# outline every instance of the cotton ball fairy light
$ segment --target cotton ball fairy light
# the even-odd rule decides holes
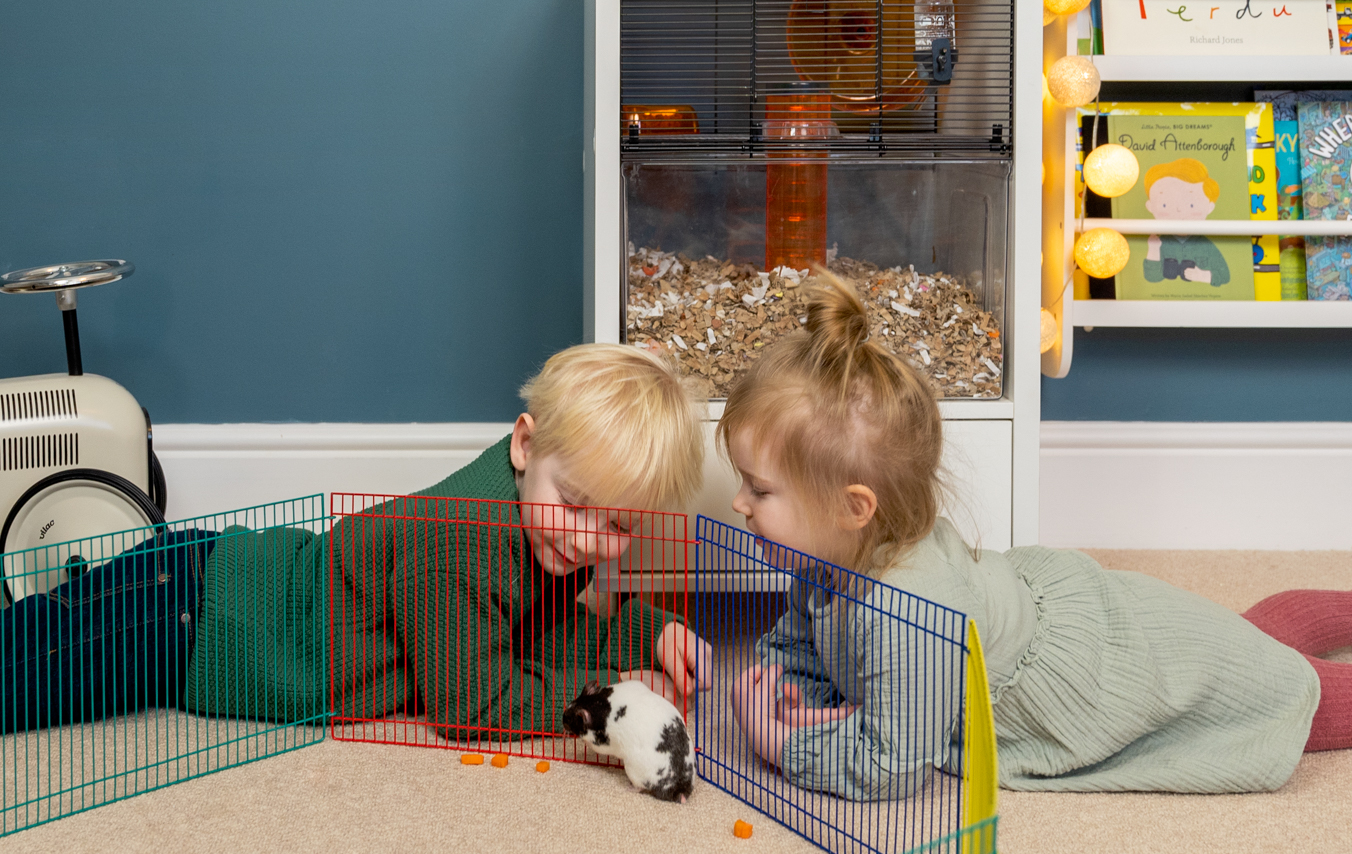
[[[1054,346],[1059,336],[1059,327],[1053,314],[1044,307],[1040,311],[1040,352],[1045,353]]]
[[[1062,15],[1075,14],[1083,10],[1089,6],[1091,0],[1044,0],[1044,16],[1048,13],[1055,15]]]
[[[1076,55],[1068,55],[1056,60],[1048,70],[1046,77],[1048,89],[1053,99],[1063,107],[1071,108],[1083,106],[1097,99],[1100,87],[1100,75],[1092,61],[1088,58]]]
[[[1074,245],[1074,261],[1089,276],[1102,279],[1114,276],[1124,269],[1129,259],[1130,252],[1126,239],[1118,232],[1109,228],[1095,228],[1081,234]]]
[[[1088,188],[1098,195],[1107,198],[1117,197],[1129,191],[1136,183],[1140,170],[1137,158],[1130,150],[1120,144],[1110,143],[1098,147],[1091,151],[1085,159],[1083,166],[1084,181]]]
[[[1057,19],[1058,16],[1054,13],[1050,11],[1044,6],[1043,19],[1043,26],[1045,27],[1053,21]]]

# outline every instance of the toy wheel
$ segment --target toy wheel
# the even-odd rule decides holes
[[[28,489],[11,508],[0,532],[0,554],[27,551],[23,555],[5,554],[3,566],[5,604],[51,589],[80,574],[90,561],[102,562],[148,538],[147,532],[137,532],[108,548],[87,538],[165,524],[162,513],[142,490],[121,476],[99,469],[76,469],[61,470],[40,480]],[[99,549],[99,554],[80,554],[93,545]]]
[[[65,290],[99,285],[117,281],[133,272],[134,265],[122,259],[107,259],[103,260],[86,261],[32,268],[10,272],[0,276],[0,291],[7,293],[20,293]]]

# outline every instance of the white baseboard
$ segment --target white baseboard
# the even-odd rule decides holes
[[[1152,549],[1261,549],[1284,550],[1352,549],[1352,423],[1168,423],[1146,422],[1045,422],[1041,425],[1040,540],[1051,546]]]
[[[1046,545],[1100,548],[1243,549],[1352,549],[1352,423],[1266,423],[1044,422],[1041,427],[1040,538]],[[401,494],[431,486],[511,431],[508,423],[453,423],[449,424],[310,424],[156,425],[154,442],[169,481],[169,518],[186,518],[304,495],[337,491]]]
[[[508,423],[387,424],[162,424],[154,427],[154,446],[165,470],[168,487],[167,518],[184,519],[317,493],[327,495],[335,491],[386,494],[405,494],[431,486],[470,461],[512,430]]]

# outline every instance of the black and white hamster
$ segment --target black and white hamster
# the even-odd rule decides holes
[[[562,725],[567,733],[580,738],[598,753],[619,758],[632,785],[659,799],[684,803],[692,791],[695,774],[694,751],[684,720],[675,706],[638,680],[625,680],[605,687],[591,682],[563,712]]]

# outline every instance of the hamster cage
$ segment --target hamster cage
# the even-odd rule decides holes
[[[1032,45],[1041,33],[1005,0],[593,0],[587,18],[584,281],[589,339],[632,343],[670,354],[710,400],[713,421],[736,376],[770,344],[805,321],[805,294],[823,268],[852,284],[866,303],[872,338],[913,363],[938,395],[948,428],[949,463],[971,516],[965,530],[991,549],[1035,541],[1038,384],[1036,275],[1034,234],[1038,197],[1024,190],[1036,185],[1040,127],[1033,103],[1016,103],[1015,91],[1040,91],[1035,51],[1016,62],[1016,38]],[[727,475],[710,468],[710,485],[694,510],[729,522]]]

